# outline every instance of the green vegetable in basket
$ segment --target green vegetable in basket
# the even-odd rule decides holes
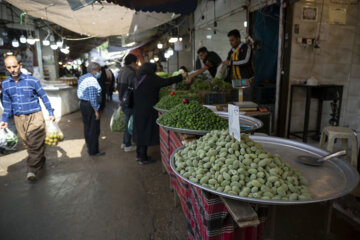
[[[200,100],[199,96],[195,94],[188,94],[186,95],[182,94],[178,94],[174,93],[173,95],[168,95],[161,98],[159,102],[155,105],[155,107],[160,109],[169,110],[179,104],[183,102],[181,101],[185,98],[189,99],[190,102],[195,101],[199,102]]]
[[[228,121],[216,115],[209,109],[205,107],[197,102],[193,101],[188,104],[179,104],[172,108],[166,113],[165,113],[158,119],[159,123],[166,126],[185,129],[198,130],[204,130],[206,131],[226,129],[228,126]]]
[[[208,188],[222,192],[243,197],[279,200],[288,200],[292,201],[301,200],[308,200],[312,198],[307,186],[308,182],[300,173],[284,163],[279,155],[268,153],[260,144],[253,141],[245,134],[241,134],[241,142],[233,141],[227,130],[215,130],[195,141],[186,144],[184,149],[178,151],[175,155],[175,165],[176,169],[183,176],[196,183],[199,183]]]

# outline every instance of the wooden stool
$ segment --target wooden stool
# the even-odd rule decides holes
[[[321,136],[320,143],[320,147],[324,149],[326,135],[327,137],[328,135],[328,141],[326,149],[329,152],[333,152],[334,145],[335,139],[341,139],[342,143],[342,148],[346,149],[347,151],[348,143],[348,139],[351,139],[352,144],[352,148],[351,153],[352,151],[351,159],[351,163],[357,170],[358,152],[358,142],[356,134],[352,129],[344,127],[330,126],[328,126],[323,129]]]

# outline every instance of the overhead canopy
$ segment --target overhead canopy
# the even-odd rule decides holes
[[[75,11],[73,11],[67,1],[61,0],[54,0],[50,1],[46,0],[29,0],[25,1],[21,0],[6,0],[6,1],[25,12],[29,15],[36,18],[41,18],[57,24],[67,29],[80,34],[97,37],[106,37],[114,35],[123,35],[141,32],[161,25],[177,17],[172,13],[158,13],[140,12],[121,6],[106,2],[92,4]]]
[[[197,0],[141,0],[106,0],[107,2],[111,2],[117,4],[121,6],[127,7],[131,9],[135,9],[137,11],[145,11],[166,12],[171,12],[181,14],[189,14],[195,11],[197,4]]]

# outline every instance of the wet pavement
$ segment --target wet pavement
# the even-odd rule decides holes
[[[106,156],[98,157],[89,157],[86,152],[80,112],[73,113],[62,118],[59,125],[65,136],[65,140],[56,146],[47,147],[46,155],[47,159],[46,167],[40,174],[40,179],[34,183],[30,183],[25,179],[26,169],[25,160],[26,152],[22,150],[12,154],[0,156],[0,240],[36,239],[43,240],[54,239],[137,239],[186,239],[186,220],[180,207],[175,207],[172,193],[169,190],[169,177],[161,172],[161,165],[159,147],[150,148],[150,155],[159,160],[154,164],[143,166],[136,162],[134,152],[126,153],[119,148],[122,142],[122,133],[111,133],[109,126],[110,117],[115,104],[106,108],[101,120],[100,150],[106,152]]]

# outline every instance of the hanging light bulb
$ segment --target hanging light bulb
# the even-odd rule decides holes
[[[164,56],[167,60],[170,56],[168,52],[165,52],[164,55]]]
[[[168,52],[171,57],[174,53],[173,49],[171,48],[170,49],[169,47]]]
[[[64,44],[63,47],[60,48],[60,51],[65,54],[69,54],[70,50],[69,51],[69,47]]]
[[[52,50],[56,50],[58,47],[56,43],[54,42],[52,42],[50,46],[50,47]]]
[[[159,61],[159,58],[157,57],[155,57],[153,58],[155,62]]]
[[[42,42],[44,46],[49,46],[50,45],[50,41],[48,39],[44,39]]]
[[[60,41],[59,39],[56,43],[56,44],[60,49],[63,45],[63,40]]]
[[[155,63],[155,60],[154,59],[150,59],[150,63]]]
[[[26,42],[31,45],[34,45],[35,44],[35,40],[32,36],[31,34],[30,34],[27,39]]]
[[[163,45],[160,41],[157,45],[158,50],[159,49],[162,49],[163,47]]]
[[[27,42],[27,40],[25,36],[23,35],[21,35],[19,41],[20,39],[21,44],[22,42],[23,44]]]
[[[12,44],[12,46],[16,48],[19,47],[19,43],[17,39],[13,39]]]
[[[49,38],[50,34],[50,32],[48,29],[48,33],[44,40],[42,42],[44,46],[49,46],[50,44]]]

